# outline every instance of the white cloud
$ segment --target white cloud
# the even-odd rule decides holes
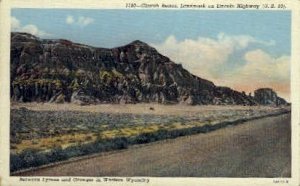
[[[218,85],[228,86],[237,90],[242,91],[251,92],[257,88],[266,87],[272,88],[289,100],[289,81],[290,57],[288,56],[275,57],[260,49],[255,49],[247,52],[247,47],[251,44],[256,44],[251,47],[260,45],[267,46],[275,45],[275,41],[262,41],[248,35],[238,35],[234,36],[221,33],[215,38],[210,38],[200,37],[194,40],[190,39],[186,39],[182,41],[178,41],[174,36],[169,36],[163,43],[157,44],[151,44],[161,53],[171,58],[171,60],[177,63],[181,63],[188,70],[194,74],[212,81]],[[244,56],[235,58],[239,65],[229,68],[228,67],[230,57],[235,54],[238,54]]]
[[[11,19],[11,29],[12,31],[23,32],[29,33],[39,37],[45,37],[50,36],[52,35],[44,31],[39,29],[36,25],[31,24],[23,25],[21,23],[17,18],[12,16]]]
[[[31,25],[26,25],[23,27],[22,27],[21,31],[24,32],[30,33],[34,35],[43,37],[44,36],[49,36],[51,35],[41,30],[40,31],[36,25],[29,24]]]
[[[20,27],[20,22],[17,18],[13,17],[11,17],[11,29],[13,30],[21,28]]]
[[[260,49],[255,50],[249,51],[244,55],[244,59],[246,60],[246,64],[237,71],[237,76],[235,76],[240,78],[235,80],[237,84],[243,85],[247,85],[253,89],[261,87],[268,87],[272,88],[278,92],[282,96],[289,99],[290,89],[290,56],[285,55],[277,57],[273,57],[268,53]]]
[[[74,23],[74,19],[73,16],[68,15],[66,19],[66,23],[69,24],[73,24]]]
[[[216,83],[220,85],[225,85],[240,91],[252,92],[257,89],[265,87],[270,88],[276,91],[279,95],[283,97],[289,101],[290,97],[290,57],[285,55],[277,57],[273,57],[268,53],[260,49],[257,49],[246,52],[243,57],[246,62],[243,66],[221,74],[220,78],[215,80]]]
[[[260,49],[255,49],[257,50],[250,51],[245,54],[244,57],[247,62],[243,67],[241,70],[242,73],[246,75],[251,76],[251,74],[255,74],[260,75],[253,78],[256,78],[269,80],[276,81],[287,81],[289,80],[290,68],[290,57],[288,56],[281,56],[277,58],[273,57],[269,54]]]
[[[93,18],[80,16],[78,19],[78,24],[84,26],[86,26],[94,22],[94,19]]]
[[[216,39],[212,38],[199,37],[195,40],[190,39],[186,39],[182,41],[178,41],[173,35],[169,36],[163,43],[157,44],[152,44],[162,53],[170,57],[174,61],[182,63],[184,67],[185,67],[195,74],[209,78],[214,78],[213,72],[221,65],[227,62],[230,55],[239,50],[244,49],[249,46],[249,44],[253,43],[268,44],[272,44],[271,42],[259,41],[252,37],[247,35],[243,35],[231,36],[220,32]]]
[[[94,19],[89,17],[79,16],[77,19],[72,16],[68,15],[66,18],[66,23],[69,24],[73,24],[83,27],[88,25],[94,22]]]

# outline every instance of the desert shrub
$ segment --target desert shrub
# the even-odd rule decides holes
[[[49,163],[49,161],[47,157],[46,157],[44,153],[37,153],[33,156],[35,157],[34,161],[33,161],[31,166],[34,167],[42,165]]]
[[[138,144],[142,144],[150,142],[150,135],[147,134],[149,133],[143,133],[134,138],[134,142]]]
[[[34,140],[30,143],[33,145],[39,144],[38,143],[38,141]]]
[[[23,152],[20,157],[24,160],[24,165],[25,165],[29,167],[35,166],[35,165],[39,163],[35,162],[36,156],[36,155],[38,151],[34,149],[27,149],[24,151]]]
[[[68,157],[65,151],[59,146],[60,147],[55,147],[48,153],[46,153],[46,156],[49,162],[54,162],[64,160],[66,160]]]
[[[17,149],[17,146],[13,144],[11,144],[10,147],[11,150],[13,150]]]
[[[80,152],[81,150],[80,154],[82,155],[85,155],[97,152],[97,149],[96,149],[94,144],[92,142],[91,144],[87,144],[81,145]]]
[[[111,143],[112,143],[113,147],[113,149],[124,149],[128,147],[128,139],[125,137],[120,137],[113,139]]]
[[[15,154],[11,154],[10,157],[10,169],[11,171],[15,171],[20,169],[24,167],[24,162],[19,156]]]
[[[14,171],[26,168],[39,166],[45,164],[65,160],[74,157],[96,153],[103,152],[120,149],[126,149],[129,145],[138,144],[142,144],[156,141],[160,140],[169,139],[175,138],[180,136],[191,135],[199,133],[205,133],[233,123],[230,122],[226,122],[221,124],[215,125],[206,125],[197,127],[180,129],[168,130],[164,129],[160,129],[155,132],[142,133],[136,136],[128,137],[118,137],[111,139],[103,139],[99,134],[94,142],[85,144],[81,143],[77,143],[76,145],[70,146],[64,149],[59,146],[54,148],[50,151],[41,153],[34,149],[30,149],[26,150],[21,153],[17,154],[11,154],[10,165],[11,171]]]
[[[10,159],[10,170],[13,171],[14,171],[25,168],[34,167],[49,163],[49,161],[47,157],[46,157],[44,153],[39,153],[37,150],[33,149],[26,149],[28,150],[24,150],[22,153],[18,154],[11,154]]]
[[[92,140],[92,136],[87,136],[86,135],[85,140],[88,141]]]
[[[75,139],[71,139],[67,141],[70,143],[75,143],[77,141]]]
[[[14,136],[10,138],[10,143],[11,143],[19,144],[23,141],[17,137],[14,137]]]
[[[77,145],[75,146],[70,146],[64,149],[65,153],[65,155],[69,158],[78,156],[82,155],[81,152],[82,154],[81,150],[81,146]]]

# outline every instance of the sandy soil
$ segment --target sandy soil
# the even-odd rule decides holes
[[[27,172],[18,175],[21,176],[160,176],[218,177],[291,177],[291,142],[290,113],[278,116],[265,118],[246,122],[240,125],[224,128],[208,133],[182,137],[176,139],[163,141],[151,144],[139,146],[122,151],[109,154],[105,154],[94,157]],[[144,105],[140,105],[141,108],[149,106]],[[99,108],[106,108],[103,105]]]
[[[205,105],[198,105],[194,106],[186,105],[166,105],[150,103],[151,104],[103,104],[83,106],[78,105],[70,103],[63,104],[41,103],[12,103],[11,106],[12,109],[17,109],[23,107],[25,107],[31,110],[42,111],[77,111],[86,112],[117,113],[142,114],[168,115],[192,115],[200,112],[202,113],[206,111],[209,112],[213,111],[232,110],[247,110],[251,109],[256,111],[263,110],[270,110],[270,111],[279,109],[277,107],[255,106],[241,106],[231,105],[227,106]],[[149,109],[152,107],[154,109]]]

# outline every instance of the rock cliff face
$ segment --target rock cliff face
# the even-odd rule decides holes
[[[287,105],[287,103],[284,99],[277,96],[276,92],[269,88],[263,88],[256,90],[254,93],[254,99],[256,100],[258,104],[265,105],[270,105],[274,106],[283,105]]]
[[[256,98],[233,90],[227,87],[220,87],[216,86],[211,82],[191,74],[180,65],[173,62],[167,57],[162,55],[149,45],[140,41],[135,41],[125,46],[109,49],[93,47],[75,43],[67,40],[49,40],[41,39],[26,33],[11,33],[11,96],[12,100],[24,102],[53,102],[57,103],[72,102],[80,104],[109,103],[126,103],[149,102],[166,103],[199,104],[208,104],[229,105],[233,104],[244,105],[248,105],[265,104],[261,97],[257,94]],[[282,102],[276,101],[277,104]]]

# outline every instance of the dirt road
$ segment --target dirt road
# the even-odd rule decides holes
[[[96,157],[58,165],[23,173],[22,176],[142,176],[195,177],[290,177],[291,173],[291,140],[290,113],[278,116],[265,118],[248,122],[235,126],[228,127],[208,133],[182,137],[176,139],[158,142],[144,146],[134,147],[120,152],[116,152],[108,155],[100,155]]]

